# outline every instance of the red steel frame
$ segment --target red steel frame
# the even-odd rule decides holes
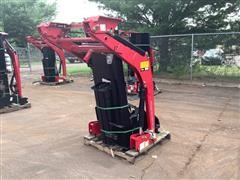
[[[70,38],[66,37],[70,30],[75,28],[78,27],[82,27],[82,23],[76,24],[77,23],[71,24],[67,24],[48,22],[50,23],[43,23],[38,26],[38,31],[42,38],[47,40],[53,44],[62,48],[68,51],[87,62],[92,52],[96,52],[111,53],[111,51],[102,45],[101,44],[95,45],[85,45],[84,43],[89,43],[98,42],[97,40],[91,37],[75,38]],[[76,43],[83,43],[83,44],[79,45]]]
[[[51,43],[46,39],[42,40],[43,39],[38,39],[31,36],[27,36],[26,39],[28,43],[30,43],[36,47],[41,50],[44,47],[49,47],[51,48],[56,52],[60,59],[62,68],[62,77],[58,77],[56,80],[58,81],[59,79],[66,80],[67,76],[66,63],[66,61],[63,49],[62,49],[55,45]]]
[[[138,94],[139,88],[139,82],[135,82],[135,83],[131,85],[127,84],[127,89],[129,94]],[[119,33],[121,37],[126,38],[131,37],[129,36],[133,33],[138,33],[134,31],[121,31],[120,29]],[[150,46],[149,53],[149,58],[151,65],[152,69],[151,69],[153,73],[154,54],[154,52],[152,48]],[[137,78],[137,77],[136,73],[134,76]]]
[[[49,42],[70,52],[83,59],[87,63],[91,56],[92,52],[108,53],[112,53],[120,57],[124,61],[132,67],[138,78],[141,84],[143,84],[146,90],[146,110],[148,130],[144,133],[140,130],[139,134],[133,134],[130,138],[130,147],[134,148],[138,151],[141,151],[140,144],[145,141],[146,146],[153,143],[156,139],[155,124],[154,96],[153,79],[152,75],[151,64],[153,60],[153,56],[149,56],[147,52],[144,56],[138,53],[138,52],[125,45],[119,41],[115,39],[112,35],[114,30],[117,26],[122,20],[121,19],[98,16],[94,17],[88,18],[81,23],[77,24],[47,23],[43,23],[38,26],[38,30],[40,35]],[[69,33],[71,29],[76,27],[83,27],[84,31],[91,37],[77,38],[71,38],[67,37],[68,31]],[[96,45],[85,45],[83,44],[79,45],[75,42],[81,43],[90,42],[100,42]],[[141,68],[144,63],[145,68]]]
[[[22,97],[22,88],[21,84],[20,69],[19,59],[16,51],[5,38],[4,43],[5,41],[4,47],[5,45],[6,50],[9,55],[10,56],[14,71],[14,75],[16,82],[16,90],[19,97]],[[1,33],[1,35],[3,35],[7,36],[6,32],[5,34]]]
[[[146,89],[146,110],[148,126],[148,130],[154,133],[155,123],[154,100],[153,83],[152,73],[151,69],[150,64],[151,63],[148,55],[146,54],[143,56],[141,55],[137,52],[125,45],[115,39],[109,34],[106,32],[113,32],[114,30],[121,21],[121,19],[112,18],[108,18],[99,16],[98,17],[94,17],[86,19],[83,23],[84,28],[86,33],[87,33],[92,37],[96,39],[115,54],[120,57],[128,64],[131,66],[137,75],[139,80],[141,84],[143,84]],[[146,62],[144,61],[148,61],[149,65],[149,66],[148,70],[144,70],[144,72],[141,68],[141,63]],[[106,26],[104,30],[102,31],[100,27],[104,25]]]

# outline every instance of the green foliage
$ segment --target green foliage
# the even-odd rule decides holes
[[[202,78],[213,79],[222,79],[235,81],[239,81],[240,73],[240,67],[236,66],[225,65],[217,66],[206,66],[198,64],[193,69],[193,78],[196,79]]]
[[[0,29],[2,25],[2,30],[8,33],[9,34],[9,38],[11,42],[18,46],[24,46],[26,45],[25,36],[30,35],[37,35],[36,27],[40,22],[47,21],[51,20],[55,15],[56,11],[56,5],[55,3],[51,4],[47,4],[45,1],[41,0],[6,0],[1,0],[0,3]]]
[[[91,0],[99,3],[99,6],[105,9],[115,12],[116,15],[122,17],[127,20],[125,27],[134,29],[142,31],[147,31],[157,35],[164,34],[174,34],[190,32],[214,32],[225,29],[229,24],[231,28],[235,28],[240,27],[236,22],[227,22],[226,20],[230,14],[237,15],[239,12],[239,6],[240,8],[239,0],[220,0],[216,1],[210,0],[165,0],[99,0]]]
[[[196,80],[197,80],[201,79],[210,81],[219,80],[224,81],[239,82],[240,72],[240,67],[228,65],[211,66],[207,66],[198,64],[193,67],[193,71],[192,78]],[[167,72],[157,71],[154,73],[156,77],[166,78],[181,79],[189,79],[190,74],[189,70],[186,74],[186,71],[184,69],[178,68],[177,69],[174,73],[171,69],[172,73]]]

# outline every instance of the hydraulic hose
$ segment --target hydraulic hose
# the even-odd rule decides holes
[[[13,71],[13,74],[10,81],[10,86],[9,86],[11,91],[13,94],[17,94],[17,92],[14,86],[15,73]]]
[[[140,86],[139,95],[140,100],[139,103],[139,116],[138,114],[139,122],[139,126],[141,129],[141,131],[144,127],[145,115],[144,107],[145,101],[145,95],[146,91],[144,87],[142,85]]]

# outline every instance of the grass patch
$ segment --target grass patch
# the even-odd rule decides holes
[[[88,64],[82,63],[80,64],[75,65],[77,66],[71,66],[67,67],[67,71],[69,75],[88,75],[92,73],[91,67],[90,69],[87,65]]]
[[[208,66],[200,65],[195,67],[194,66],[193,73],[193,78],[203,78],[218,79],[235,80],[240,80],[240,68],[236,66],[223,65],[215,66]]]
[[[214,66],[202,65],[198,64],[193,67],[193,73],[192,75],[194,79],[210,80],[225,81],[234,81],[232,82],[240,81],[240,67],[236,66],[224,65],[218,65]],[[170,70],[167,72],[162,72],[161,69],[157,71],[154,72],[155,76],[156,77],[163,78],[178,79],[185,80],[190,79],[190,67],[187,67],[183,68],[179,68],[174,70]]]

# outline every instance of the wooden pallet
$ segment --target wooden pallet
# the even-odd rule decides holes
[[[31,103],[26,103],[28,104],[21,105],[17,104],[13,104],[11,105],[0,109],[0,114],[7,113],[20,110],[22,109],[29,108],[31,107]]]
[[[169,132],[164,130],[162,130],[161,133],[159,133],[157,137],[157,141],[153,144],[150,145],[140,152],[134,151],[136,150],[124,150],[124,148],[116,145],[112,146],[104,144],[102,140],[99,138],[95,136],[90,135],[84,136],[84,144],[87,145],[92,146],[98,149],[99,150],[104,152],[110,155],[114,158],[115,156],[126,160],[129,162],[134,164],[136,158],[140,156],[141,154],[145,153],[150,149],[165,140],[170,138],[171,137]]]

